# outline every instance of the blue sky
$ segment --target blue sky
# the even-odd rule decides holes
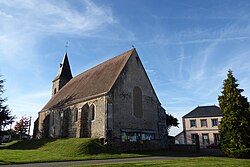
[[[6,91],[4,96],[8,97],[7,103],[15,115],[19,118],[24,115],[31,116],[33,121],[37,118],[37,114],[40,110],[51,97],[51,83],[57,72],[65,51],[65,42],[69,41],[68,53],[72,71],[74,76],[88,69],[93,66],[130,49],[134,44],[163,106],[167,111],[179,119],[180,124],[182,116],[199,105],[218,105],[217,97],[220,93],[223,81],[226,77],[228,69],[232,69],[235,76],[239,81],[240,87],[244,89],[243,95],[250,97],[250,63],[249,59],[250,53],[250,1],[246,0],[236,1],[211,0],[207,1],[195,0],[125,0],[77,0],[73,1],[57,0],[15,0],[7,1],[1,0],[0,5],[0,72],[6,80],[5,87]],[[179,128],[172,128],[170,134],[174,135],[182,131],[182,124]]]

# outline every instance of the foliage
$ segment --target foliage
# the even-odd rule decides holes
[[[233,148],[226,148],[226,152],[229,153],[227,154],[233,157],[240,158],[249,158],[250,152],[250,148],[237,149]]]
[[[222,94],[218,97],[219,103],[220,108],[223,114],[223,117],[219,126],[219,132],[221,137],[220,142],[221,148],[223,152],[230,156],[237,157],[241,157],[241,155],[245,155],[244,150],[248,150],[250,147],[250,115],[249,104],[246,97],[242,96],[243,89],[238,89],[237,79],[235,79],[231,70],[228,71],[227,79],[224,80]],[[247,157],[250,157],[249,153]]]
[[[0,131],[8,125],[14,122],[14,118],[16,117],[12,116],[11,117],[11,112],[8,107],[8,106],[4,104],[7,100],[7,98],[3,98],[1,97],[4,92],[4,84],[3,86],[4,80],[0,79]]]
[[[22,117],[18,122],[17,120],[15,127],[14,126],[15,132],[16,130],[19,134],[23,134],[27,133],[29,128],[31,124],[30,119],[27,117]]]
[[[169,130],[172,126],[177,127],[178,127],[179,123],[178,124],[178,119],[173,116],[170,114],[166,114],[166,122],[168,132]]]

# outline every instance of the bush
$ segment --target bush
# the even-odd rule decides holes
[[[224,149],[224,151],[229,157],[240,158],[250,158],[250,148],[239,149],[233,148],[226,148],[228,149]]]

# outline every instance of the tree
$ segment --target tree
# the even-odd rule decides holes
[[[177,127],[178,127],[179,123],[178,124],[178,119],[174,117],[170,114],[166,114],[166,119],[167,131],[169,131],[169,130],[172,126]]]
[[[237,79],[235,79],[231,70],[229,70],[227,75],[227,79],[224,80],[223,87],[221,94],[218,98],[220,108],[223,114],[223,117],[220,123],[219,127],[219,131],[221,138],[220,140],[221,150],[225,153],[230,156],[237,157],[244,157],[249,156],[250,150],[250,113],[249,104],[246,97],[242,96],[241,94],[244,90],[238,88]]]
[[[12,116],[11,117],[11,112],[8,107],[8,106],[4,104],[7,100],[7,98],[3,98],[1,97],[4,92],[4,84],[3,86],[4,80],[0,79],[0,131],[2,130],[8,125],[14,122],[14,118],[16,117]]]
[[[20,134],[26,134],[28,131],[30,126],[30,122],[31,123],[29,118],[27,117],[22,117],[18,122],[17,120],[15,127],[14,126],[15,131],[16,131]]]

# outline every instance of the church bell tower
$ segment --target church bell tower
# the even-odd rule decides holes
[[[73,78],[72,75],[69,62],[67,54],[67,52],[66,52],[63,59],[61,64],[60,65],[57,75],[53,81],[52,82],[52,96],[53,96],[65,85]]]

